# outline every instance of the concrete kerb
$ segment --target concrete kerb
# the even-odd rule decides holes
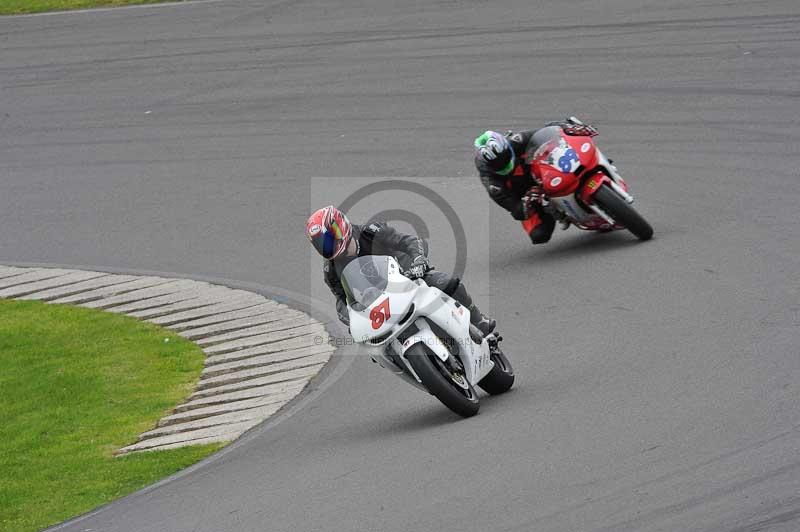
[[[351,345],[344,345],[337,348],[329,361],[304,388],[271,417],[247,430],[237,439],[225,447],[197,463],[136,492],[118,500],[133,501],[146,496],[153,491],[204,468],[245,446],[251,441],[258,438],[273,427],[288,419],[318,397],[345,373],[355,358],[356,348]],[[57,265],[45,263],[17,262],[0,259],[0,264],[23,268],[50,268],[59,267],[73,269],[101,271],[121,275],[150,275],[175,278],[190,278],[257,293],[305,312],[325,325],[329,333],[341,337],[347,332],[339,322],[330,303],[325,303],[307,296],[269,285],[245,282],[219,277],[195,275],[183,275],[172,272],[124,269],[113,267],[82,265]],[[73,525],[103,512],[113,503],[109,503],[48,529],[54,531]],[[198,444],[216,442],[214,438],[195,440]]]
[[[209,401],[219,408],[205,410],[209,413],[243,410],[249,410],[247,406],[252,405],[253,415],[257,411],[267,412],[265,420],[254,415],[255,422],[211,425],[217,427],[217,433],[212,429],[203,429],[202,436],[199,430],[196,438],[186,438],[187,443],[215,440],[220,441],[230,441],[232,433],[239,436],[235,442],[195,465],[166,479],[146,490],[183,475],[223,455],[278,423],[295,413],[306,403],[312,400],[343,374],[353,357],[343,355],[350,349],[346,346],[334,352],[320,365],[322,358],[317,350],[313,359],[318,366],[316,371],[305,371],[306,376],[288,381],[284,393],[279,393],[282,403],[265,410],[264,403],[257,407],[258,390],[263,389],[267,393],[273,387],[261,385],[252,388],[250,394],[227,393],[225,397],[230,399],[231,405],[225,408],[225,401]],[[255,293],[278,304],[270,310],[275,311],[282,308],[300,310],[319,322],[321,332],[340,335],[344,332],[328,306],[311,298],[275,287],[208,276],[188,276],[169,272],[135,270],[101,267],[0,261],[4,266],[19,268],[39,268],[88,271],[117,275],[131,275],[139,277],[159,277],[174,280],[188,280],[227,287],[240,293],[244,291]],[[179,405],[168,417],[200,406],[191,404],[196,397],[187,399],[187,409]],[[155,446],[142,445],[144,440],[139,440],[130,450],[152,450]],[[176,445],[168,442],[162,448],[171,448]],[[166,423],[173,425],[175,418],[170,418]],[[291,374],[291,364],[284,368]],[[270,358],[264,358],[265,362],[274,363]],[[31,276],[37,278],[47,273]],[[247,427],[240,431],[233,430],[242,427]],[[197,423],[193,426],[199,426],[205,423]],[[27,293],[25,299],[31,299]],[[242,401],[240,405],[233,404]]]

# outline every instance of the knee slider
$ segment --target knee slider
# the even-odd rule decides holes
[[[541,244],[546,243],[551,239],[551,234],[538,234],[537,235],[535,231],[530,235],[530,239],[533,244]]]
[[[554,227],[547,224],[542,223],[532,231],[529,235],[530,239],[533,244],[540,244],[545,243],[549,241],[552,235]]]

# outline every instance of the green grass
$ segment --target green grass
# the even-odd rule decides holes
[[[0,0],[0,15],[8,15],[68,10],[118,6],[140,4],[146,4],[161,3],[167,1],[176,1],[174,0]]]
[[[0,300],[0,531],[34,531],[79,514],[145,486],[204,457],[221,447],[217,445],[144,453],[115,458],[113,451],[135,441],[140,433],[154,426],[155,422],[188,395],[199,377],[205,357],[197,346],[164,329],[120,315],[76,307],[29,302]]]

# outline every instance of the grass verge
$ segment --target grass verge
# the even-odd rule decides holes
[[[109,7],[129,5],[162,3],[175,0],[0,0],[0,15],[7,15],[24,14],[44,12],[94,8],[101,7]]]
[[[11,532],[34,531],[79,514],[138,489],[179,470],[217,450],[221,445],[199,446],[113,458],[113,451],[134,441],[141,432],[153,427],[157,420],[188,395],[201,374],[204,356],[198,347],[167,330],[128,317],[95,310],[37,302],[0,300],[0,473],[0,530]]]

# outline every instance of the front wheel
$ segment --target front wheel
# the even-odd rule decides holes
[[[410,347],[406,355],[410,364],[421,380],[423,385],[446,406],[454,412],[464,417],[471,417],[478,413],[480,405],[476,391],[463,374],[456,373],[445,365],[429,348],[422,343],[417,343]]]
[[[603,184],[598,191],[594,194],[593,199],[613,220],[626,228],[642,241],[649,240],[653,234],[653,230],[649,223],[632,207],[612,189],[607,184]]]
[[[507,392],[513,385],[515,378],[514,372],[510,362],[503,352],[497,346],[491,354],[491,359],[494,363],[494,367],[478,384],[483,390],[492,395],[497,395]]]

